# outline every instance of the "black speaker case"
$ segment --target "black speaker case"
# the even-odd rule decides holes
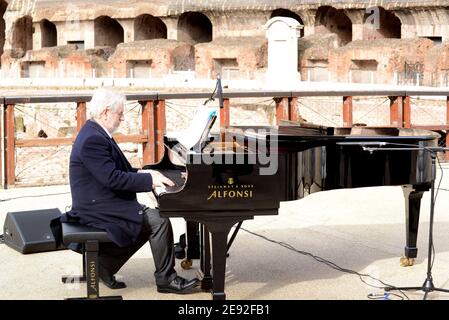
[[[55,207],[51,209],[46,209],[26,211],[12,212],[7,213],[3,228],[4,238],[4,243],[13,249],[23,254],[60,250],[65,249],[64,245],[56,246],[56,242],[50,228],[50,222],[51,220],[61,216],[61,211]]]

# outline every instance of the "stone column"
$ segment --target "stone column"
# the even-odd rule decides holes
[[[285,89],[294,86],[299,79],[298,70],[298,39],[300,36],[300,30],[303,26],[295,19],[284,17],[274,17],[267,22],[264,27],[267,30],[266,35],[268,39],[268,69],[266,75],[266,84],[271,88]]]
[[[177,30],[178,18],[166,17],[160,17],[161,19],[165,24],[167,28],[167,39],[173,40],[177,40],[177,35],[178,37]]]
[[[124,43],[134,42],[134,19],[117,19],[117,20],[123,28],[124,30]]]
[[[90,21],[85,21],[82,23],[84,28],[84,33],[85,49],[91,49],[95,47],[95,34],[94,21],[92,20],[88,20]]]
[[[305,24],[304,27],[304,36],[306,36],[313,35],[315,32],[315,26],[313,25],[309,25]]]
[[[12,48],[12,43],[14,26],[14,22],[15,22],[17,18],[16,14],[12,12],[6,11],[3,18],[4,18],[5,22],[5,35],[4,52],[7,50],[11,50]]]
[[[65,27],[64,22],[56,21],[58,22],[54,22],[57,32],[57,46],[65,45],[66,44],[65,35]]]
[[[33,40],[33,50],[38,50],[42,49],[42,37],[41,26],[40,22],[33,22],[33,26],[34,32],[32,36]]]
[[[347,10],[345,11],[349,19],[351,20],[352,24],[352,41],[361,40],[363,40],[364,34],[364,19],[365,13],[369,13],[369,9],[368,11],[362,10]]]
[[[353,24],[352,27],[352,41],[361,40],[363,40],[364,29],[364,25],[362,24]]]

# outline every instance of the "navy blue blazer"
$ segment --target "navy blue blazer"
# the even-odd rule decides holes
[[[76,220],[83,224],[106,230],[110,240],[121,247],[127,246],[135,242],[142,228],[143,216],[142,205],[137,202],[136,192],[147,192],[152,190],[152,178],[150,173],[137,173],[137,169],[133,169],[115,142],[111,139],[100,125],[94,121],[88,120],[79,133],[74,143],[71,154],[69,171],[72,200],[72,209],[61,217],[61,221],[71,221]]]

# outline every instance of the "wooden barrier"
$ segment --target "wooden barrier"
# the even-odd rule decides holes
[[[362,91],[335,90],[331,91],[304,91],[265,91],[223,92],[224,104],[220,111],[220,131],[222,132],[230,123],[231,98],[241,99],[245,98],[270,97],[274,99],[277,125],[281,120],[298,121],[301,117],[298,108],[298,98],[313,96],[338,96],[343,97],[342,114],[342,127],[353,127],[353,96],[386,96],[390,98],[390,125],[394,127],[414,128],[443,131],[449,131],[449,91],[437,90],[424,90],[414,91],[396,90]],[[78,133],[86,121],[86,102],[91,100],[91,95],[54,95],[52,96],[20,96],[0,97],[0,102],[3,101],[3,123],[0,124],[4,139],[2,146],[4,145],[3,156],[4,164],[0,156],[0,167],[4,166],[5,170],[0,170],[0,181],[5,180],[5,187],[13,187],[15,183],[15,151],[16,147],[24,148],[29,147],[43,147],[65,145],[71,145],[76,137],[64,138],[15,139],[14,116],[15,105],[19,103],[40,103],[77,102],[76,112],[77,130]],[[158,162],[163,155],[164,151],[163,139],[166,132],[166,117],[165,102],[169,99],[205,99],[210,98],[210,93],[194,93],[136,93],[127,95],[128,100],[139,101],[142,107],[142,125],[140,134],[128,135],[120,135],[114,138],[120,143],[126,142],[143,144],[143,165]],[[411,107],[410,96],[446,96],[446,124],[420,126],[411,124]],[[446,146],[449,146],[449,135],[446,135]],[[449,152],[445,159],[449,160]]]

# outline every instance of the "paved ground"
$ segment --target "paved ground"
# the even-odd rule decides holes
[[[304,251],[332,262],[343,268],[370,275],[387,283],[398,286],[421,285],[426,278],[430,192],[426,193],[422,200],[418,259],[413,267],[400,267],[399,260],[405,243],[404,202],[401,187],[378,187],[372,188],[338,190],[316,193],[298,201],[283,203],[278,216],[257,217],[245,223],[234,243],[227,262],[226,283],[227,298],[232,300],[279,299],[309,299],[366,300],[369,293],[384,293],[368,285],[382,285],[368,277],[362,277],[366,284],[356,275],[342,272],[299,252]],[[85,295],[85,285],[63,285],[60,280],[62,274],[80,272],[82,258],[69,250],[23,255],[4,245],[0,245],[0,257],[2,268],[0,275],[0,299],[60,299]],[[147,300],[189,299],[210,300],[210,294],[202,292],[184,296],[157,293],[153,276],[154,267],[149,246],[145,245],[119,272],[118,278],[126,281],[128,288],[114,291],[101,285],[100,289],[103,295],[120,293],[126,299]],[[2,225],[7,212],[59,207],[63,211],[70,203],[69,186],[50,187],[0,190],[0,199],[19,198],[0,202],[0,221]],[[436,256],[433,268],[434,286],[449,288],[449,191],[440,190],[435,209],[435,226],[434,237]],[[176,239],[184,230],[184,220],[172,219]],[[177,265],[178,274],[187,277],[194,277],[199,261],[195,261],[192,270],[184,271]],[[443,164],[444,172],[441,188],[449,189],[449,165]],[[431,292],[430,299],[449,299],[449,294]],[[149,205],[153,204],[148,194],[139,194],[140,201]],[[422,299],[422,292],[407,292],[409,299]],[[298,250],[293,251],[275,242],[285,243]]]

